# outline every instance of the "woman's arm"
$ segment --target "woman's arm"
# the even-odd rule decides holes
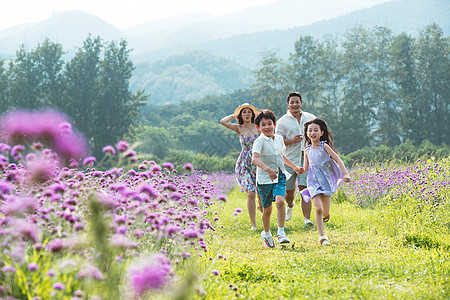
[[[260,154],[258,153],[253,152],[252,155],[252,163],[267,172],[271,180],[275,180],[277,177],[278,172],[277,171],[272,169],[265,164],[264,163],[259,157],[260,157]]]
[[[349,182],[351,180],[349,176],[349,173],[344,164],[342,160],[337,154],[328,144],[324,143],[323,145],[324,149],[330,156],[333,160],[337,162],[344,176],[343,179],[345,182]]]
[[[240,135],[240,128],[238,124],[233,124],[229,122],[234,118],[234,115],[232,114],[225,117],[220,120],[220,123],[227,128],[234,131],[239,135]]]

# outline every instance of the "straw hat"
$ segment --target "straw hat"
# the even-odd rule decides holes
[[[258,108],[257,110],[253,105],[251,105],[248,103],[243,103],[235,109],[234,114],[235,119],[237,120],[240,112],[241,112],[242,109],[246,108],[250,108],[256,116],[258,112]]]

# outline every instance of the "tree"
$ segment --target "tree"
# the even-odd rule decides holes
[[[344,99],[342,107],[341,126],[341,133],[337,138],[339,145],[342,145],[342,151],[346,153],[354,151],[365,146],[369,146],[372,144],[371,133],[375,121],[374,117],[375,115],[373,101],[373,69],[371,59],[372,38],[370,32],[362,26],[356,26],[346,34],[345,40],[343,44],[344,52],[344,94]]]
[[[373,70],[373,77],[372,92],[374,105],[377,112],[376,117],[377,122],[374,137],[378,144],[386,145],[392,147],[397,146],[400,142],[400,119],[398,118],[399,110],[399,103],[397,95],[395,92],[395,86],[392,80],[392,75],[393,70],[391,54],[392,44],[393,39],[391,30],[385,27],[376,27],[374,33],[374,41],[371,49]]]
[[[130,50],[127,49],[127,42],[122,39],[118,45],[114,42],[110,42],[107,46],[104,52],[104,57],[100,64],[97,83],[98,83],[97,91],[98,93],[93,104],[95,114],[93,118],[96,130],[95,135],[92,136],[92,146],[97,151],[106,145],[115,143],[121,138],[132,131],[132,125],[136,122],[139,112],[139,107],[143,106],[148,97],[144,95],[144,91],[138,91],[134,94],[130,92],[129,87],[130,78],[134,69],[133,64],[129,56]]]
[[[449,137],[448,133],[450,129],[449,111],[450,101],[450,68],[449,64],[450,38],[443,38],[443,31],[438,25],[433,24],[425,27],[420,34],[416,44],[416,51],[417,71],[419,86],[419,97],[422,107],[424,120],[422,129],[420,130],[426,134],[421,134],[422,140],[427,139],[435,144],[449,143]]]
[[[290,90],[289,79],[289,68],[287,64],[283,62],[283,60],[277,56],[274,50],[268,49],[262,53],[261,68],[255,71],[256,79],[255,83],[250,87],[255,89],[254,94],[256,106],[260,108],[270,108],[278,118],[279,117],[284,114],[286,110],[285,98]]]
[[[408,139],[412,141],[416,144],[420,143],[422,137],[416,133],[417,129],[422,127],[421,123],[425,121],[421,116],[421,103],[417,97],[418,93],[417,72],[414,60],[415,39],[405,33],[402,33],[393,38],[391,50],[391,62],[392,67],[391,74],[391,78],[395,85],[396,91],[396,96],[398,97],[400,110],[399,114],[399,118],[401,130],[401,134],[404,139]]]
[[[2,59],[0,59],[0,107],[1,107],[3,112],[4,112],[9,109],[10,105],[10,103],[7,94],[9,83],[7,72],[7,70],[5,67],[5,61]]]
[[[290,73],[291,79],[294,84],[294,90],[298,91],[302,95],[302,99],[311,107],[317,107],[319,100],[319,88],[320,84],[319,75],[319,58],[321,55],[321,49],[319,44],[313,37],[308,35],[309,36],[300,37],[295,43],[295,52],[290,55],[290,59],[292,68]]]

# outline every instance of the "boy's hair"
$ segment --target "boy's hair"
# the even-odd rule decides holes
[[[312,124],[316,124],[320,126],[320,130],[324,132],[322,136],[320,137],[320,141],[325,141],[334,151],[333,143],[332,139],[333,139],[331,131],[328,128],[326,123],[323,119],[319,118],[315,118],[315,119],[309,121],[304,124],[304,130],[305,134],[306,144],[308,145],[312,144],[310,139],[307,135],[308,126]]]
[[[255,119],[255,123],[259,128],[260,123],[262,119],[268,119],[272,120],[275,125],[276,121],[276,118],[273,112],[269,109],[262,109],[264,110],[260,110]]]
[[[288,94],[287,99],[287,103],[289,103],[290,98],[293,97],[299,97],[301,102],[302,102],[302,97],[300,93],[298,92],[292,92]]]
[[[240,110],[238,117],[238,123],[239,125],[243,125],[244,123],[244,121],[242,117],[242,111],[246,108],[244,108]],[[253,112],[252,113],[251,123],[254,123],[255,121],[255,114],[253,110],[251,109],[249,109]]]

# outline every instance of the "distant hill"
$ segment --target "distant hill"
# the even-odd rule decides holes
[[[419,29],[432,23],[437,23],[444,31],[445,36],[450,34],[450,1],[446,0],[396,0],[360,10],[333,19],[317,22],[311,25],[298,27],[282,30],[270,30],[245,34],[239,34],[223,39],[219,39],[182,46],[168,47],[160,50],[150,51],[135,56],[142,60],[156,59],[188,49],[204,49],[237,62],[251,69],[257,68],[260,58],[259,53],[265,49],[272,48],[279,50],[279,56],[285,58],[294,51],[294,43],[301,35],[310,35],[316,38],[321,38],[327,35],[333,35],[340,36],[356,25],[363,25],[367,27],[384,26],[389,28],[396,34],[403,32],[416,36]]]
[[[181,55],[174,55],[162,60],[157,61],[151,64],[143,62],[136,64],[136,69],[131,82],[131,87],[133,90],[140,89],[144,89],[151,94],[149,99],[149,103],[161,104],[178,103],[182,101],[188,101],[201,98],[207,95],[217,95],[229,93],[236,90],[247,88],[254,80],[253,76],[250,70],[234,62],[205,51],[192,51]]]

